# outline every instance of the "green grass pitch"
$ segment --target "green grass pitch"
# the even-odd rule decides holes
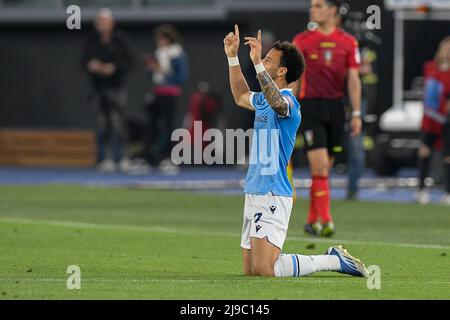
[[[368,266],[377,264],[381,270],[381,289],[367,289],[367,280],[334,273],[322,273],[300,278],[268,278],[243,276],[241,269],[240,232],[242,220],[243,196],[216,195],[181,192],[118,188],[98,188],[52,185],[48,186],[0,186],[0,299],[435,299],[450,299],[450,208],[443,206],[423,206],[404,204],[333,201],[333,210],[337,231],[335,239],[317,239],[305,237],[302,228],[308,205],[306,199],[299,199],[293,210],[288,237],[283,251],[287,253],[322,254],[330,245],[341,243]],[[66,285],[68,265],[78,265],[81,269],[81,290],[68,290]]]

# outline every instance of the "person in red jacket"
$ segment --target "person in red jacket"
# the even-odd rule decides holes
[[[418,150],[419,166],[419,189],[416,195],[417,202],[424,204],[428,203],[430,199],[429,195],[425,188],[425,179],[429,172],[432,154],[434,150],[443,148],[444,162],[445,162],[446,194],[443,199],[443,203],[450,204],[450,124],[448,119],[450,108],[450,37],[446,37],[440,44],[434,60],[429,61],[424,64],[424,114],[422,122],[421,145]]]
[[[359,135],[361,131],[361,84],[359,75],[360,55],[357,41],[354,37],[336,26],[341,1],[337,0],[311,0],[310,19],[317,26],[313,29],[300,33],[294,37],[293,42],[303,53],[306,63],[306,71],[299,84],[295,87],[301,100],[303,121],[301,131],[305,139],[305,147],[312,177],[310,208],[304,232],[314,235],[330,236],[334,234],[334,225],[330,210],[330,191],[328,177],[336,155],[343,150],[345,116],[343,100],[347,93],[353,110],[351,122],[352,137]],[[322,225],[318,222],[321,217]]]
[[[190,95],[188,110],[184,119],[184,127],[188,129],[191,137],[191,144],[195,145],[195,138],[196,131],[195,126],[195,122],[201,122],[201,129],[199,133],[203,137],[206,131],[215,127],[217,121],[220,104],[217,94],[210,91],[209,83],[202,81],[197,84],[197,90]],[[202,146],[202,150],[211,143],[208,141],[203,139]]]

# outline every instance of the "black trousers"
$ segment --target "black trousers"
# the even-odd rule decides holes
[[[125,150],[127,139],[127,133],[124,114],[124,109],[126,101],[126,90],[121,88],[101,88],[94,91],[90,101],[96,110],[97,112],[96,126],[97,136],[97,145],[98,149],[97,160],[99,163],[107,158],[112,158],[117,164],[125,155]],[[107,146],[109,142],[111,155],[107,154]]]
[[[162,160],[170,157],[172,144],[171,141],[171,136],[174,124],[174,117],[178,102],[178,96],[174,96],[156,95],[154,100],[147,108],[147,112],[148,124],[146,136],[146,147],[147,159],[151,165],[157,165]]]

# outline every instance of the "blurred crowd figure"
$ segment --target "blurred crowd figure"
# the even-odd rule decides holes
[[[360,135],[353,137],[352,138],[350,128],[347,128],[345,140],[346,156],[346,165],[348,181],[347,190],[347,200],[357,200],[359,189],[359,182],[364,172],[366,160],[366,154],[364,146],[365,133],[364,126]],[[362,87],[361,104],[361,115],[363,119],[370,112],[375,108],[378,78],[376,67],[377,54],[375,50],[369,46],[363,45],[361,47],[361,65],[359,69]],[[349,107],[348,113],[349,115],[351,111]]]
[[[97,144],[98,148],[97,163],[99,171],[112,172],[117,170],[128,171],[129,161],[125,153],[127,134],[126,120],[124,116],[124,110],[126,103],[126,77],[132,68],[133,62],[129,40],[123,32],[116,30],[114,19],[110,10],[102,9],[96,17],[94,34],[90,37],[85,46],[82,59],[82,68],[89,74],[91,85],[91,93],[89,99],[97,114]]]
[[[344,147],[345,145],[346,164],[347,178],[348,182],[347,187],[347,200],[355,200],[358,198],[359,186],[359,182],[364,172],[366,161],[366,154],[364,146],[364,141],[366,133],[364,123],[365,116],[374,112],[376,105],[378,80],[377,67],[377,46],[381,44],[381,40],[375,41],[378,37],[371,32],[366,30],[362,33],[361,26],[361,21],[353,20],[348,16],[351,14],[349,5],[345,3],[340,6],[339,13],[336,17],[338,25],[357,38],[360,46],[360,51],[361,63],[359,69],[359,73],[361,80],[362,91],[361,98],[361,118],[363,121],[363,127],[360,135],[352,137],[351,133],[350,122],[349,120],[346,125]],[[347,100],[346,105],[346,119],[351,119],[351,108]]]
[[[154,38],[156,49],[153,54],[144,54],[143,62],[151,83],[152,91],[151,100],[146,102],[145,113],[146,115],[142,130],[133,128],[133,132],[141,130],[143,134],[143,161],[130,161],[127,150],[129,128],[125,113],[127,102],[127,77],[136,61],[130,41],[125,33],[116,29],[114,17],[109,9],[104,8],[99,11],[95,21],[95,30],[86,42],[82,57],[82,68],[88,73],[90,80],[90,88],[89,101],[96,112],[97,160],[97,169],[101,172],[112,172],[119,171],[127,173],[149,172],[150,166],[158,166],[160,170],[169,173],[178,171],[170,159],[171,145],[171,134],[174,124],[175,114],[182,91],[182,86],[188,78],[188,62],[183,48],[181,44],[182,40],[176,28],[168,24],[161,25],[154,30]]]
[[[188,65],[186,56],[183,48],[181,44],[181,37],[175,27],[169,24],[165,24],[155,29],[154,34],[155,42],[157,47],[155,53],[145,55],[145,64],[153,84],[153,99],[147,106],[146,113],[147,111],[148,126],[145,141],[145,150],[149,164],[153,166],[159,166],[160,169],[167,172],[177,172],[178,168],[174,166],[170,158],[171,146],[171,133],[173,129],[175,112],[177,108],[182,91],[182,85],[187,81],[188,73]]]
[[[425,180],[429,173],[433,152],[442,149],[444,158],[445,194],[442,200],[443,203],[450,205],[450,37],[446,37],[441,42],[436,53],[434,60],[429,61],[424,64],[424,95],[423,99],[424,105],[424,113],[421,130],[421,144],[418,151],[419,165],[419,189],[416,195],[416,199],[418,203],[425,204],[430,201],[430,197],[425,187]]]
[[[197,86],[197,90],[190,95],[188,109],[183,121],[183,126],[188,129],[191,139],[191,144],[194,145],[195,122],[201,121],[201,129],[199,133],[202,137],[206,131],[217,127],[218,123],[217,119],[220,108],[220,98],[215,94],[210,91],[210,87],[208,83],[204,81],[200,81]],[[202,151],[210,142],[208,141],[202,141]]]

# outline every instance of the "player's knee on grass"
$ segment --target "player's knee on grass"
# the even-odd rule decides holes
[[[252,275],[257,276],[274,276],[274,269],[273,265],[265,261],[260,261],[262,262],[252,262]]]
[[[250,269],[244,269],[244,275],[247,276],[252,276],[254,275],[252,269],[251,271],[251,267]]]
[[[242,251],[243,265],[243,269],[244,275],[249,276],[253,275],[252,267],[251,262],[251,254],[250,250],[246,249],[243,249]]]
[[[252,265],[251,265],[250,261],[246,262],[245,260],[243,263],[243,269],[244,275],[249,276],[253,275]]]
[[[267,236],[262,238],[251,237],[251,264],[252,272],[254,276],[274,276],[274,264],[280,254],[281,248],[275,245],[269,241]]]
[[[245,276],[252,276],[253,274],[252,266],[250,265],[246,265],[244,262],[243,268],[243,272]]]

